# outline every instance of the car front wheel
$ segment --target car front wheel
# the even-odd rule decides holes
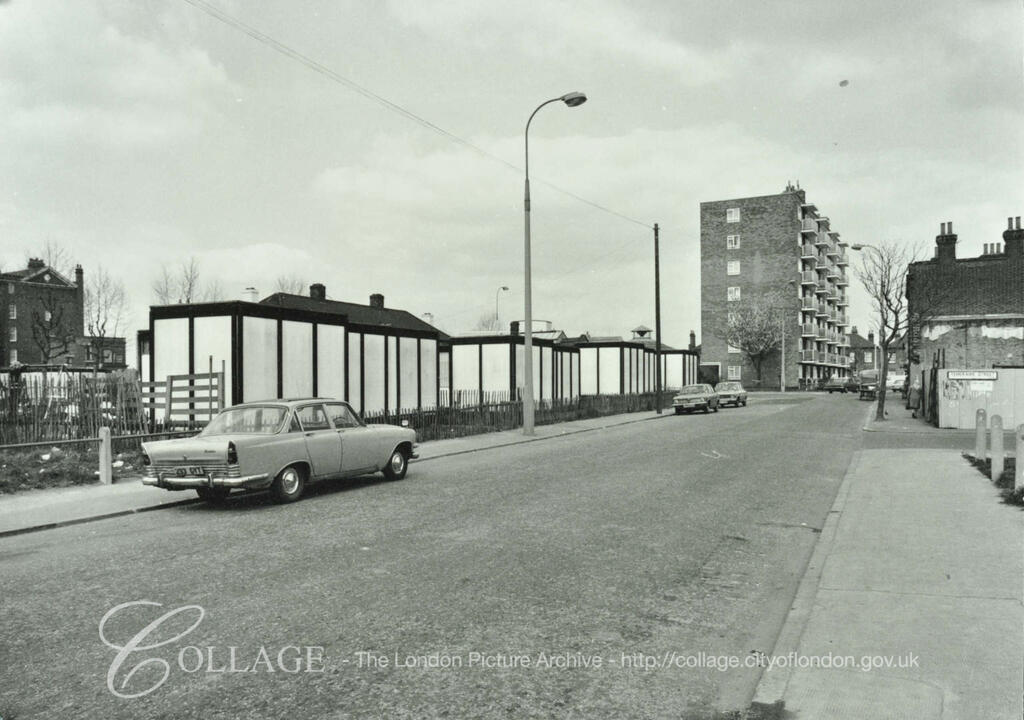
[[[270,487],[272,499],[279,503],[289,503],[298,500],[303,493],[305,481],[305,472],[302,468],[294,466],[285,467],[277,476]]]
[[[383,470],[384,477],[390,481],[395,481],[403,479],[407,473],[408,461],[405,453],[401,448],[396,448],[393,452]]]

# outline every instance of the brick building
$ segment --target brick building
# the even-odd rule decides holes
[[[728,346],[720,331],[727,321],[731,303],[748,301],[767,296],[791,300],[785,311],[785,374],[787,387],[804,387],[830,375],[845,376],[848,370],[848,287],[846,243],[831,229],[829,219],[819,213],[815,205],[807,202],[804,191],[789,184],[781,194],[701,203],[701,249],[702,321],[701,372],[708,380],[737,379],[756,387],[756,374],[752,364],[736,349]],[[762,386],[779,387],[781,354],[776,352],[762,367]]]
[[[985,368],[1001,366],[1024,366],[1024,234],[1018,217],[1008,219],[1008,228],[1002,233],[1003,243],[985,243],[985,254],[978,257],[958,259],[956,255],[957,235],[953,232],[952,223],[942,223],[936,241],[936,253],[931,260],[913,263],[908,267],[907,294],[910,316],[915,321],[909,336],[908,349],[928,367],[939,357],[947,368]]]
[[[849,363],[849,372],[853,373],[868,370],[876,369],[877,350],[873,331],[869,331],[866,338],[859,334],[857,328],[853,327],[849,335],[849,345],[848,349]]]
[[[86,337],[84,316],[85,306],[83,268],[76,265],[74,282],[69,279],[40,259],[31,257],[25,269],[0,274],[0,368],[18,364],[32,366],[70,365],[77,366],[92,366],[98,363],[108,369],[125,368],[125,339],[113,337],[100,339]]]

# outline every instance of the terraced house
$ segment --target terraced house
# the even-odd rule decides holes
[[[705,379],[739,380],[756,387],[756,370],[739,348],[728,345],[721,329],[733,307],[767,298],[781,305],[780,334],[784,333],[784,368],[781,351],[771,354],[761,366],[762,386],[778,388],[784,372],[786,387],[805,387],[831,375],[846,377],[849,365],[847,244],[831,226],[830,219],[806,200],[805,190],[789,184],[781,194],[701,202],[702,369]]]

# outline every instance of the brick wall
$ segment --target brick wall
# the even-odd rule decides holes
[[[922,334],[920,348],[920,359],[925,366],[930,366],[938,352],[945,351],[945,366],[949,368],[987,368],[997,365],[1024,366],[1024,320],[987,320],[970,322],[938,322],[929,324]]]
[[[742,382],[754,388],[756,375],[751,364],[744,360],[742,354],[728,353],[725,340],[715,334],[715,327],[725,324],[730,304],[727,299],[728,286],[740,287],[744,298],[771,292],[784,293],[793,298],[793,311],[786,325],[786,385],[795,387],[800,374],[798,362],[799,342],[799,314],[796,308],[797,289],[788,285],[788,281],[799,279],[800,206],[805,200],[803,190],[768,196],[700,203],[701,234],[701,319],[702,363],[721,363],[721,379],[727,379],[728,365],[743,365]],[[779,383],[779,358],[778,353],[764,362],[762,372],[763,386],[777,388]],[[740,235],[740,249],[727,249],[727,235]],[[740,261],[740,275],[727,275],[728,260]],[[737,207],[741,213],[739,222],[727,223],[727,211]]]

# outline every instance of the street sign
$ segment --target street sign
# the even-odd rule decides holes
[[[993,381],[998,379],[998,372],[994,370],[950,370],[947,374],[947,379],[952,380],[980,380]]]

